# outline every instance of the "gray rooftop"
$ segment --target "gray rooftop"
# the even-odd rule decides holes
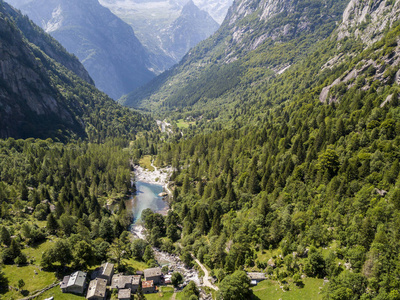
[[[102,274],[106,276],[111,277],[114,267],[114,264],[110,263],[106,262],[108,263],[106,263],[101,266],[103,269],[103,270]]]
[[[147,278],[158,276],[161,276],[162,272],[161,273],[161,268],[157,267],[158,268],[154,268],[146,269],[144,271],[144,277]]]
[[[60,282],[60,288],[63,289],[67,288],[70,277],[71,276],[66,276],[64,277],[62,282]]]
[[[117,274],[113,276],[111,286],[112,289],[118,288],[120,289],[124,289],[130,284],[139,286],[141,280],[141,276],[139,275],[127,275]]]
[[[72,274],[71,275],[68,282],[68,287],[73,286],[78,286],[83,287],[85,284],[87,274],[86,273],[81,271],[78,271]]]
[[[86,298],[89,299],[93,297],[97,297],[104,298],[106,294],[106,290],[107,280],[105,279],[100,278],[96,278],[90,282]]]
[[[132,278],[132,284],[135,285],[139,285],[141,280],[141,276],[139,275],[133,275]]]
[[[247,275],[250,280],[264,280],[266,279],[266,275],[265,273],[255,272],[247,272]]]
[[[131,289],[120,289],[118,292],[118,299],[129,299],[131,296]]]

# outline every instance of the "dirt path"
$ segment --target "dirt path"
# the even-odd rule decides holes
[[[218,287],[211,283],[209,273],[208,271],[204,265],[195,257],[194,257],[192,253],[192,256],[195,261],[200,267],[203,271],[205,275],[203,278],[203,285],[208,287],[214,290],[218,291],[219,289]]]

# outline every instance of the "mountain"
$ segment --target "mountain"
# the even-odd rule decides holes
[[[295,63],[300,61],[314,50],[317,42],[326,38],[331,34],[341,17],[348,0],[323,2],[318,0],[308,1],[235,1],[219,30],[212,36],[191,50],[178,65],[153,80],[120,100],[125,105],[143,109],[166,111],[178,108],[192,110],[197,110],[197,115],[204,114],[208,107],[213,115],[216,109],[204,104],[213,101],[214,105],[222,105],[226,102],[232,102],[233,97],[238,99],[237,90],[244,91],[249,87],[260,84],[272,77],[282,73]],[[220,113],[228,112],[221,109]]]
[[[209,13],[212,18],[220,24],[222,24],[222,23],[226,16],[227,12],[229,8],[232,4],[234,0],[194,0],[195,5],[201,9]]]
[[[29,138],[27,137],[50,138],[64,140],[72,138],[87,138],[92,141],[100,141],[105,139],[106,134],[110,136],[132,135],[140,128],[146,128],[149,124],[146,118],[121,107],[94,87],[84,68],[75,57],[65,51],[61,45],[28,19],[6,3],[1,0],[0,5],[0,71],[0,78],[1,82],[0,91],[0,137]]]
[[[98,1],[86,0],[53,0],[49,1],[41,0],[34,0],[23,3],[11,0],[10,4],[14,5],[55,38],[70,52],[75,54],[83,64],[93,79],[97,87],[115,99],[150,80],[155,75],[148,69],[150,64],[148,54],[134,34],[132,28],[110,12],[107,8],[100,5]]]
[[[206,12],[201,10],[194,4],[192,0],[189,1],[183,8],[179,17],[167,28],[161,31],[160,37],[161,39],[161,46],[164,51],[177,62],[186,54],[188,50],[197,45],[198,43],[207,38],[219,28],[218,23],[214,21],[210,15]]]
[[[197,1],[180,0],[174,1],[157,1],[145,0],[141,1],[133,0],[100,0],[100,3],[109,9],[127,23],[131,25],[139,39],[146,48],[151,54],[150,59],[153,68],[159,73],[169,68],[178,62],[189,49],[195,45],[195,43],[208,37],[215,32],[218,26],[211,16],[211,12],[217,13],[220,19],[225,17],[230,1],[222,0],[211,1],[209,4],[219,8],[207,11],[197,6]],[[181,27],[182,24],[188,27]],[[184,39],[188,41],[183,43]]]

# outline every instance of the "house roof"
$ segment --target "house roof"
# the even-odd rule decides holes
[[[132,284],[135,285],[139,285],[141,280],[141,276],[139,275],[132,275]]]
[[[113,272],[114,266],[114,264],[108,262],[103,264],[94,271],[91,276],[91,279],[94,279],[101,276],[111,277]]]
[[[161,273],[161,268],[158,267],[156,268],[145,269],[144,271],[144,274],[145,278],[153,277],[157,276],[161,276],[162,272]]]
[[[70,277],[71,276],[66,276],[64,277],[62,282],[60,282],[60,288],[63,289],[67,288]]]
[[[142,282],[142,286],[143,290],[145,288],[150,288],[154,286],[154,284],[153,280],[148,280],[150,281],[144,281]]]
[[[266,279],[266,275],[265,273],[255,272],[247,272],[247,276],[248,276],[250,280],[264,280]]]
[[[132,280],[133,280],[132,276],[125,276],[121,274],[118,274],[113,276],[111,284],[111,288],[113,289],[117,288],[122,289],[124,289],[128,286],[126,285],[132,284]]]
[[[131,296],[131,289],[120,289],[118,292],[118,299],[129,299]]]
[[[85,284],[87,274],[86,273],[81,271],[78,271],[72,274],[71,275],[68,282],[68,287],[72,286],[76,286],[83,287]]]
[[[110,277],[111,277],[114,267],[114,264],[110,263],[106,262],[108,263],[106,263],[101,266],[103,270],[102,272],[102,276],[103,275]]]
[[[90,282],[86,298],[89,299],[93,297],[100,297],[104,298],[106,294],[106,290],[107,280],[105,279],[100,278],[96,278]]]

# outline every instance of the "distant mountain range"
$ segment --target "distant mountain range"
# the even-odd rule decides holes
[[[137,130],[150,127],[148,119],[142,115],[121,107],[106,95],[95,88],[92,80],[83,66],[76,57],[68,53],[57,41],[12,7],[0,0],[0,138],[36,138],[65,140],[81,138],[96,142],[103,141],[106,137],[129,136],[133,137]]]
[[[132,26],[138,38],[151,54],[150,58],[154,71],[158,73],[167,69],[177,62],[193,47],[200,41],[208,37],[218,29],[219,25],[215,20],[221,23],[225,16],[228,9],[232,2],[231,0],[193,1],[183,0],[169,1],[163,0],[159,1],[145,0],[100,0],[101,4],[107,7],[115,14]]]
[[[219,28],[219,24],[206,12],[200,9],[194,4],[192,0],[190,0],[183,8],[179,17],[169,26],[164,30],[161,31],[160,37],[162,49],[177,62],[193,47],[203,40],[207,38]]]
[[[149,54],[136,37],[131,27],[117,17],[106,8],[99,4],[98,0],[10,0],[9,3],[13,5],[29,16],[32,20],[55,38],[70,52],[75,54],[83,64],[93,79],[97,87],[115,99],[150,80],[154,75],[150,68]]]

